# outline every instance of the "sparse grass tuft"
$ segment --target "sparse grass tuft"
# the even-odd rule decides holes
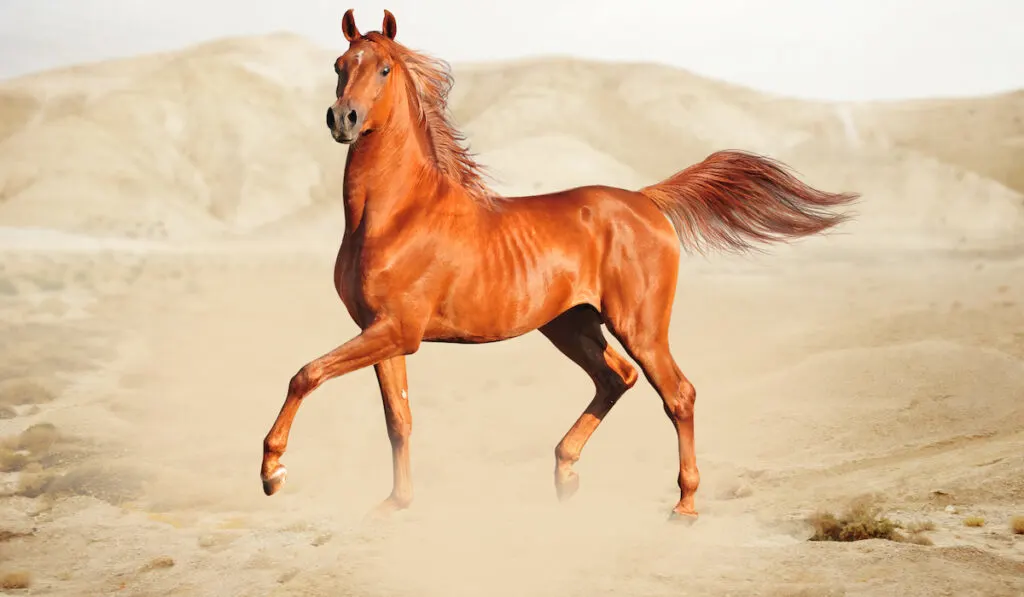
[[[8,572],[0,576],[0,589],[6,590],[23,589],[28,589],[31,585],[31,577],[28,572],[20,571]]]
[[[906,536],[902,535],[897,539],[898,541],[908,543],[925,546],[929,546],[934,545],[933,541],[922,533],[918,532]]]
[[[1013,534],[1024,535],[1024,516],[1016,516],[1010,519],[1010,528]]]
[[[977,516],[969,516],[963,519],[963,524],[968,527],[982,527],[985,523],[985,519],[981,517]]]
[[[906,525],[901,525],[902,532],[897,531],[892,538],[896,541],[925,546],[930,546],[934,544],[932,540],[923,533],[935,530],[936,526],[934,522],[929,520],[911,522]]]
[[[905,526],[904,528],[908,533],[913,534],[935,530],[936,526],[934,522],[926,520],[927,521],[916,521]]]
[[[828,512],[818,512],[811,516],[808,520],[815,530],[810,541],[839,541],[843,542],[864,540],[875,538],[894,540],[898,540],[900,536],[897,532],[898,525],[886,517],[880,517],[878,509],[865,500],[859,500],[852,505],[844,515],[838,516]]]

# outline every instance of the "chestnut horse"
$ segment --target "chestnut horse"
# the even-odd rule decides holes
[[[393,490],[376,511],[384,513],[408,507],[413,497],[409,444],[411,425],[405,357],[418,351],[422,342],[485,343],[506,340],[537,330],[592,378],[597,391],[589,405],[556,446],[554,476],[557,497],[564,500],[578,489],[578,477],[572,469],[587,441],[617,401],[639,379],[636,369],[606,341],[601,328],[604,324],[658,392],[678,438],[680,498],[672,513],[690,521],[697,517],[694,498],[700,480],[694,449],[694,387],[676,364],[669,347],[669,326],[681,251],[748,250],[757,242],[783,241],[822,232],[849,217],[827,209],[853,202],[859,195],[826,193],[804,184],[774,160],[740,151],[720,151],[656,184],[634,191],[595,184],[537,196],[501,197],[492,192],[448,117],[447,94],[452,84],[447,65],[396,43],[396,19],[386,10],[381,32],[359,33],[350,8],[341,23],[349,49],[333,63],[337,76],[336,99],[327,111],[326,123],[335,142],[349,145],[343,187],[345,227],[333,274],[338,295],[362,333],[302,367],[291,379],[284,403],[264,442],[261,477],[265,494],[272,495],[285,483],[286,469],[280,462],[296,412],[305,397],[327,380],[373,365],[378,380],[393,456]]]

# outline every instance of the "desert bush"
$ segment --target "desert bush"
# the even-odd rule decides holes
[[[814,529],[814,533],[811,537],[810,541],[855,541],[876,538],[892,540],[898,540],[898,525],[890,519],[879,516],[879,510],[864,500],[860,500],[849,507],[846,513],[840,516],[827,512],[820,511],[812,515],[808,520]]]
[[[1024,535],[1024,516],[1016,516],[1011,519],[1010,524],[1011,531],[1015,534]]]
[[[0,589],[6,590],[23,589],[28,589],[31,585],[31,577],[27,572],[21,571],[17,571],[15,572],[8,572],[0,576]]]
[[[830,541],[847,542],[871,539],[881,539],[927,546],[934,543],[924,533],[935,529],[935,524],[931,521],[915,521],[904,526],[881,515],[878,507],[874,505],[869,498],[860,498],[852,503],[844,514],[838,516],[828,511],[819,511],[809,517],[808,521],[815,530],[809,541]]]

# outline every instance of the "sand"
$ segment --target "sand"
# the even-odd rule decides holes
[[[288,449],[289,483],[279,495],[264,497],[258,478],[262,440],[298,367],[356,333],[332,287],[332,266],[343,223],[339,190],[345,148],[333,143],[320,122],[333,85],[328,52],[291,35],[227,40],[170,53],[41,73],[0,85],[0,585],[16,595],[495,595],[1018,595],[1024,592],[1024,537],[1011,532],[1011,518],[1024,514],[1024,188],[1019,172],[1024,95],[846,106],[805,103],[746,90],[664,67],[553,60],[457,67],[453,111],[502,192],[517,194],[596,182],[636,188],[728,146],[782,157],[815,185],[863,192],[858,218],[835,233],[752,257],[685,258],[670,333],[675,356],[696,388],[700,520],[689,528],[665,520],[676,498],[674,432],[645,380],[628,392],[582,453],[580,492],[559,504],[552,483],[553,447],[592,397],[589,380],[537,333],[486,346],[425,345],[409,359],[414,507],[382,522],[364,516],[391,488],[390,452],[373,372],[362,370],[320,387],[299,412]],[[865,499],[903,527],[930,522],[919,543],[883,540],[812,542],[808,516],[819,510],[838,512]]]

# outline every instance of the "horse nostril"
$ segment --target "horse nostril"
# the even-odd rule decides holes
[[[335,117],[333,108],[328,108],[326,115],[326,123],[329,128],[333,130],[335,127]]]
[[[357,121],[357,115],[355,110],[350,110],[346,116],[347,119],[350,125],[355,125]]]

